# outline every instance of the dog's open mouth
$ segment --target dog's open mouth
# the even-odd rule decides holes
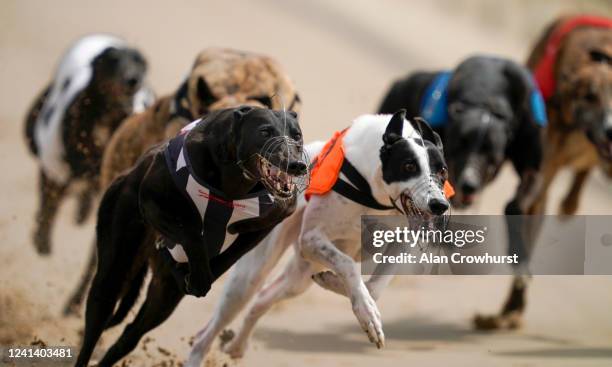
[[[399,197],[399,201],[401,209],[413,228],[419,228],[434,229],[444,227],[449,215],[447,213],[440,215],[435,215],[428,210],[420,210],[408,192],[403,192]]]
[[[428,211],[419,209],[412,198],[409,193],[403,192],[400,196],[399,200],[401,205],[401,208],[405,216],[411,221],[417,220],[422,224],[426,224],[425,227],[432,228],[434,225],[434,220],[435,216]]]
[[[291,175],[274,165],[266,159],[260,156],[258,167],[260,174],[260,179],[264,186],[275,196],[284,199],[292,197],[296,191],[298,185],[297,184],[299,177]]]
[[[476,197],[476,195],[474,194],[466,194],[459,191],[451,200],[454,206],[458,208],[464,208],[468,207],[473,204]]]

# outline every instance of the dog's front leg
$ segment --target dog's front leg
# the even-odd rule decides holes
[[[500,313],[492,315],[485,315],[477,314],[474,319],[474,324],[476,328],[481,330],[512,329],[519,327],[526,304],[526,292],[530,277],[527,270],[530,252],[541,227],[542,218],[533,216],[541,213],[537,209],[542,201],[553,175],[538,172],[534,169],[519,170],[520,182],[514,197],[507,205],[505,209],[505,216],[508,234],[508,254],[517,254],[520,263],[514,265],[514,277],[509,294]],[[524,215],[533,215],[528,218]]]
[[[382,328],[381,316],[376,304],[363,281],[360,273],[353,259],[342,252],[335,246],[319,228],[314,228],[303,232],[299,241],[299,246],[302,256],[307,259],[321,264],[327,266],[332,270],[341,278],[344,283],[348,296],[351,301],[353,311],[363,330],[367,333],[369,340],[379,348],[384,347],[384,334]]]
[[[587,178],[588,178],[591,169],[583,169],[585,170],[580,170],[574,173],[574,177],[571,186],[561,204],[558,212],[562,215],[574,215],[578,209],[581,193]]]
[[[185,292],[198,297],[204,297],[208,292],[214,279],[211,270],[208,254],[205,245],[202,240],[192,239],[181,243],[188,258],[189,273],[185,279]]]
[[[349,297],[343,281],[337,275],[331,271],[323,271],[312,276],[313,281],[323,288],[343,296]],[[395,275],[372,275],[365,283],[367,289],[374,300],[378,300],[382,293],[382,292],[393,278]]]

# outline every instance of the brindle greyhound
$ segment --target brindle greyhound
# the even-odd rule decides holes
[[[577,211],[581,192],[588,176],[593,168],[600,166],[608,176],[612,175],[612,19],[595,16],[561,17],[549,25],[537,42],[528,59],[527,65],[534,73],[545,97],[549,124],[545,130],[542,169],[542,188],[527,209],[527,213],[537,215],[544,213],[548,190],[555,176],[562,168],[567,167],[574,171],[573,181],[559,208],[559,214],[572,215]],[[492,316],[477,316],[475,320],[477,328],[486,329],[512,328],[520,325],[526,303],[525,296],[528,277],[515,276],[509,295],[500,313]],[[534,237],[540,227],[535,220],[530,236]],[[532,250],[527,248],[527,254]]]
[[[98,267],[88,296],[83,344],[76,365],[86,366],[97,341],[104,329],[121,321],[134,302],[150,260],[154,270],[146,299],[134,321],[126,327],[119,340],[107,351],[99,365],[111,366],[133,350],[143,335],[163,322],[171,313],[186,293],[204,297],[214,281],[272,230],[274,226],[294,211],[298,189],[294,178],[307,173],[307,164],[303,159],[302,137],[295,113],[242,106],[211,113],[189,125],[175,138],[150,150],[130,172],[117,178],[105,193],[98,214],[97,233]],[[155,250],[155,239],[169,247]],[[123,297],[118,309],[112,319],[116,303]]]

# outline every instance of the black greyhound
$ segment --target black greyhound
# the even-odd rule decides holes
[[[538,222],[522,223],[518,217],[511,219],[510,215],[528,214],[528,209],[540,190],[542,180],[539,173],[542,157],[541,131],[547,120],[543,99],[528,70],[522,66],[510,60],[488,56],[473,56],[460,63],[454,71],[416,72],[394,83],[381,104],[379,113],[390,113],[405,107],[409,118],[423,115],[441,137],[449,170],[449,179],[457,191],[451,202],[456,207],[466,207],[472,204],[475,195],[494,179],[505,161],[511,161],[519,177],[519,184],[513,197],[506,206],[505,212],[509,228],[510,251],[517,254],[521,263],[514,271],[523,274],[527,256],[525,241],[532,241],[537,232]],[[524,299],[521,297],[505,305],[503,313],[510,313],[524,307]],[[476,323],[479,328],[488,321],[476,317]]]
[[[143,335],[166,320],[186,293],[202,297],[206,295],[213,282],[271,231],[273,227],[294,211],[298,188],[294,179],[307,173],[307,164],[303,159],[301,131],[295,113],[242,106],[213,112],[188,126],[175,138],[148,151],[131,171],[117,178],[106,191],[99,208],[97,230],[98,267],[88,296],[83,344],[76,365],[85,367],[103,330],[120,322],[133,305],[143,281],[149,261],[153,271],[146,298],[134,321],[126,327],[120,339],[107,351],[99,366],[111,366],[134,349]],[[114,316],[115,305],[122,299]],[[159,248],[160,243],[166,244],[168,248]]]
[[[542,157],[540,131],[546,120],[543,101],[527,69],[510,60],[488,56],[473,56],[462,62],[451,72],[416,72],[394,83],[381,104],[379,113],[392,113],[401,108],[406,108],[408,118],[423,116],[442,138],[449,169],[449,178],[456,191],[453,201],[454,206],[465,207],[471,204],[475,195],[487,184],[493,180],[504,162],[508,160],[512,162],[521,180],[512,205],[533,190],[534,177],[539,168]]]

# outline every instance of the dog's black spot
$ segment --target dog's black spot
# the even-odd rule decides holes
[[[52,106],[48,106],[50,107],[46,108],[43,114],[43,118],[42,120],[44,124],[44,125],[48,125],[50,121],[51,116],[53,115],[54,111],[55,108]]]
[[[72,79],[69,78],[65,79],[62,85],[61,90],[63,92],[65,92],[70,85],[71,84],[71,80]]]
[[[387,184],[404,181],[417,177],[421,174],[422,168],[416,154],[406,139],[401,138],[391,145],[386,147],[381,153],[380,156],[382,164],[382,171],[383,179]]]
[[[263,105],[269,108],[272,108],[272,99],[268,96],[255,96],[250,98],[248,98],[257,101]]]
[[[203,106],[208,106],[215,102],[216,99],[211,90],[208,84],[204,79],[205,78],[199,77],[197,83],[197,95],[199,100]]]
[[[431,173],[437,174],[437,173],[441,172],[446,165],[442,152],[437,147],[430,143],[426,143],[427,146],[426,149],[428,156],[429,164]]]

